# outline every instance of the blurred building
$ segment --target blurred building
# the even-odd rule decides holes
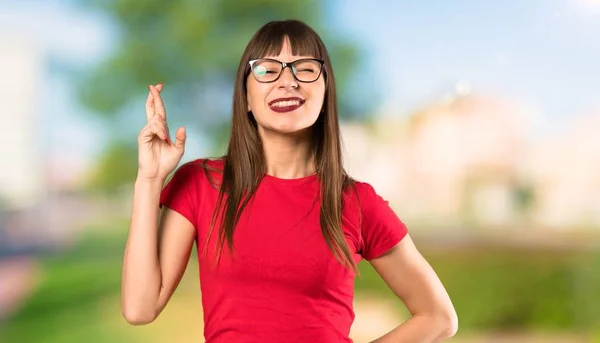
[[[381,195],[390,200],[404,218],[436,226],[463,226],[484,224],[488,226],[504,226],[519,221],[523,215],[525,205],[518,201],[519,195],[528,189],[519,174],[519,167],[527,151],[527,128],[529,115],[514,104],[484,96],[468,95],[456,95],[418,111],[405,120],[382,120],[368,128],[350,124],[343,126],[347,168],[358,178],[371,182]]]
[[[34,42],[23,37],[14,36],[0,37],[0,74],[2,78],[0,85],[0,102],[2,106],[0,113],[0,182],[0,195],[1,207],[8,209],[18,209],[27,208],[37,203],[45,193],[43,165],[38,147],[44,143],[38,141],[39,133],[43,128],[36,117],[38,100],[44,90],[40,86],[43,70],[41,51],[37,47]]]
[[[546,226],[558,228],[565,227],[581,227],[600,226],[600,134],[600,111],[588,115],[575,117],[570,127],[566,127],[564,132],[558,135],[547,137],[532,147],[524,167],[524,172],[535,185],[536,199],[532,214],[536,222],[541,223]]]
[[[52,143],[47,140],[47,130],[41,116],[50,114],[43,106],[45,101],[52,98],[51,89],[45,89],[42,85],[47,69],[44,48],[34,38],[14,33],[0,37],[0,74],[2,78],[0,85],[0,102],[3,106],[0,117],[0,257],[23,255],[34,253],[57,243],[61,244],[65,238],[65,234],[71,227],[71,217],[82,212],[76,206],[82,203],[69,204],[57,197],[51,197],[49,185],[50,168],[47,157],[44,153]],[[62,165],[62,174],[66,174],[65,169],[69,170],[67,165]]]
[[[511,103],[484,96],[468,95],[456,95],[426,107],[403,119],[391,119],[385,116],[369,124],[346,123],[342,125],[346,168],[354,177],[371,183],[382,196],[389,200],[403,218],[430,227],[452,227],[463,228],[471,226],[500,227],[527,225],[555,229],[600,227],[600,134],[600,112],[578,117],[558,135],[546,135],[533,142],[529,127],[531,114]]]

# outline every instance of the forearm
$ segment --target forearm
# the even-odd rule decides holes
[[[453,336],[456,330],[452,321],[444,318],[427,315],[415,315],[393,330],[370,343],[436,343]]]
[[[158,255],[158,233],[159,199],[163,182],[159,181],[152,182],[138,179],[135,184],[132,214],[130,226],[124,255],[122,275],[122,307],[124,314],[128,321],[142,323],[150,321],[154,319],[161,286],[161,273]]]

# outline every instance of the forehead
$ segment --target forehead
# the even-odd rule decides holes
[[[281,48],[277,54],[276,51],[270,51],[266,53],[263,57],[277,59],[283,61],[291,61],[303,58],[316,58],[316,56],[312,54],[308,51],[300,51],[300,49],[294,49],[289,39],[286,36],[281,44]]]
[[[255,58],[272,58],[284,61],[289,61],[301,58],[322,58],[322,54],[320,45],[316,38],[304,32],[304,34],[295,34],[287,35],[280,32],[272,32],[259,38],[254,48],[254,53],[249,54]]]

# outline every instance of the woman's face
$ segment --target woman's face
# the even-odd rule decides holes
[[[316,81],[308,83],[299,81],[294,78],[291,68],[285,67],[276,81],[268,83],[259,82],[252,74],[254,71],[259,78],[267,78],[277,74],[275,70],[266,65],[255,66],[255,69],[246,79],[248,109],[253,114],[258,126],[261,135],[268,132],[272,133],[289,134],[299,133],[305,131],[315,123],[323,107],[325,88],[324,77],[322,71]],[[291,46],[286,38],[283,44],[280,54],[275,56],[266,56],[262,57],[284,62],[292,62],[300,59],[313,58],[315,56],[294,56],[291,52]],[[297,70],[298,76],[310,78],[310,73],[318,72],[318,65],[313,63],[306,66],[298,66]],[[316,65],[317,70],[313,70]]]

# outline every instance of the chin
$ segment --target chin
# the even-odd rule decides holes
[[[276,127],[273,127],[270,131],[280,134],[285,135],[298,135],[306,133],[310,131],[311,130],[311,126],[280,126]]]
[[[271,131],[269,132],[285,135],[296,135],[303,134],[309,132],[312,128],[314,122],[307,123],[291,122],[286,123],[273,123],[265,127],[265,131]]]
[[[270,118],[269,122],[263,124],[266,125],[259,125],[263,127],[266,131],[270,131],[281,134],[296,134],[303,133],[310,130],[315,123],[318,117],[312,118],[305,118],[283,117],[279,114],[277,114]]]

